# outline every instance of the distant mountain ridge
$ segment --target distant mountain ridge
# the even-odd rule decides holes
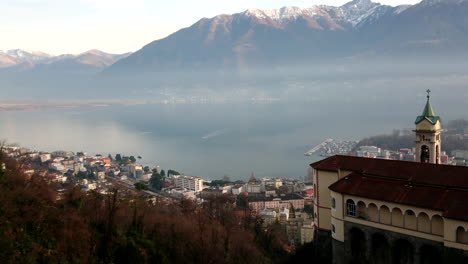
[[[308,8],[288,7],[270,10],[251,9],[232,15],[219,15],[212,18],[203,18],[191,26],[180,30],[164,39],[153,41],[140,50],[110,66],[106,71],[110,73],[153,71],[172,69],[192,69],[204,67],[242,67],[260,65],[284,65],[294,63],[309,63],[319,60],[360,56],[367,54],[381,54],[403,56],[417,54],[421,55],[439,53],[468,52],[468,22],[465,18],[468,11],[468,0],[424,0],[416,5],[387,6],[367,0],[355,0],[338,7],[321,5]]]
[[[77,55],[67,54],[55,56],[38,51],[29,51],[18,49],[13,49],[15,50],[0,51],[0,68],[11,68],[10,70],[24,71],[27,70],[33,70],[37,68],[48,68],[61,67],[67,64],[69,65],[73,64],[82,66],[83,67],[104,68],[109,66],[116,62],[116,61],[129,55],[131,53],[119,54],[112,54],[97,50],[90,50]]]

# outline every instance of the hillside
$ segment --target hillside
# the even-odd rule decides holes
[[[276,263],[288,257],[288,252],[284,248],[280,229],[262,229],[258,220],[249,216],[241,217],[235,211],[232,200],[227,197],[220,197],[207,200],[205,204],[196,204],[188,200],[169,204],[156,201],[151,203],[148,196],[143,193],[116,188],[106,194],[95,191],[86,194],[77,186],[70,185],[60,192],[56,191],[63,187],[47,182],[44,176],[34,175],[28,176],[23,173],[22,165],[13,160],[0,158],[0,162],[7,164],[5,169],[0,168],[0,212],[0,258],[3,263],[239,263]]]

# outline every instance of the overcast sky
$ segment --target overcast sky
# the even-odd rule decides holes
[[[57,55],[67,53],[79,53],[91,49],[99,49],[107,52],[120,53],[137,50],[151,41],[162,38],[183,27],[189,26],[203,17],[212,17],[218,14],[225,13],[229,14],[243,11],[249,8],[271,9],[286,6],[308,7],[316,4],[343,5],[347,0],[213,0],[68,0],[0,0],[0,9],[3,13],[0,17],[0,50],[17,49],[38,50]],[[421,0],[380,0],[382,4],[393,5],[417,3]]]

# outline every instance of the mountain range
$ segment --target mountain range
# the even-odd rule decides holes
[[[64,69],[75,70],[99,70],[109,66],[116,62],[116,61],[129,55],[131,53],[119,54],[111,54],[96,50],[91,50],[77,55],[67,54],[56,56],[37,51],[29,51],[18,49],[13,50],[0,51],[0,68],[6,69],[7,67],[11,71],[20,72],[38,70],[66,70]]]
[[[394,7],[375,3],[370,0],[354,0],[340,7],[320,5],[308,8],[286,7],[280,9],[270,10],[249,9],[244,12],[231,15],[220,15],[213,18],[203,18],[190,27],[182,29],[166,38],[152,42],[133,54],[109,67],[108,72],[153,71],[172,69],[210,67],[243,67],[255,65],[279,65],[303,63],[340,58],[367,56],[375,54],[393,56],[451,54],[468,53],[468,39],[468,0],[424,0],[419,4],[398,6]]]
[[[136,52],[119,55],[105,53],[97,50],[91,50],[78,55],[67,55],[53,56],[40,52],[29,52],[20,50],[0,51],[0,68],[10,68],[16,71],[37,70],[46,70],[51,71],[68,69],[75,70],[91,69],[95,72],[104,69],[108,73],[122,73],[193,69],[209,67],[222,68],[242,67],[268,65],[309,64],[317,61],[378,55],[399,56],[404,57],[410,55],[443,55],[467,53],[468,41],[468,0],[424,0],[416,5],[387,6],[367,0],[354,0],[340,7],[321,5],[307,8],[291,7],[270,10],[250,9],[243,12],[230,15],[219,15],[212,18],[203,18],[191,26],[180,30],[163,39],[153,41]]]
[[[354,0],[341,6],[318,5],[307,8],[291,7],[270,10],[252,9],[230,15],[224,14],[209,18],[203,18],[189,27],[181,29],[165,38],[153,41],[136,52],[117,55],[94,50],[75,55],[52,56],[44,53],[15,50],[0,52],[0,86],[19,87],[15,92],[22,95],[41,85],[41,89],[34,90],[35,94],[43,93],[42,88],[59,95],[64,87],[77,90],[79,94],[94,94],[98,91],[107,95],[111,89],[114,96],[118,90],[125,94],[131,90],[134,95],[169,87],[199,87],[226,87],[226,82],[236,87],[236,83],[248,81],[257,86],[257,70],[261,71],[262,78],[269,81],[265,89],[281,80],[280,75],[289,77],[302,69],[302,77],[310,78],[311,74],[327,74],[329,78],[367,74],[407,74],[411,72],[430,74],[443,72],[448,73],[459,72],[468,66],[468,0],[426,0],[414,5],[389,6],[366,0]],[[81,91],[82,87],[89,89],[86,93]]]

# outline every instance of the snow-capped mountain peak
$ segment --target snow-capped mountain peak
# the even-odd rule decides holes
[[[24,60],[38,61],[46,59],[52,57],[51,55],[42,52],[36,51],[29,51],[18,49],[15,49],[11,50],[5,51],[7,52],[5,53],[12,57]]]
[[[293,7],[282,7],[284,8],[276,9],[265,10],[257,9],[249,9],[242,14],[247,16],[254,17],[262,19],[270,19],[276,21],[280,21],[294,19],[300,16],[313,16],[317,12],[318,7],[305,8]]]
[[[332,18],[345,22],[355,27],[363,21],[364,21],[368,18],[376,19],[394,7],[387,6],[372,2],[371,0],[354,0],[340,7],[320,5],[307,8],[291,7],[285,7],[278,9],[265,10],[257,9],[250,9],[240,14],[250,17],[266,20],[271,20],[280,23],[287,21],[296,19],[299,17],[313,18],[324,17],[327,19]]]
[[[368,9],[372,7],[378,3],[375,3],[370,0],[355,0],[350,2],[349,2],[344,5],[343,7],[348,8],[352,7],[355,8],[360,9],[365,8],[363,9]]]
[[[372,2],[371,0],[355,0],[350,2],[349,2],[341,7],[342,11],[343,11],[344,19],[350,23],[355,26],[368,17],[373,15],[377,11],[383,11],[378,9],[382,4]]]

